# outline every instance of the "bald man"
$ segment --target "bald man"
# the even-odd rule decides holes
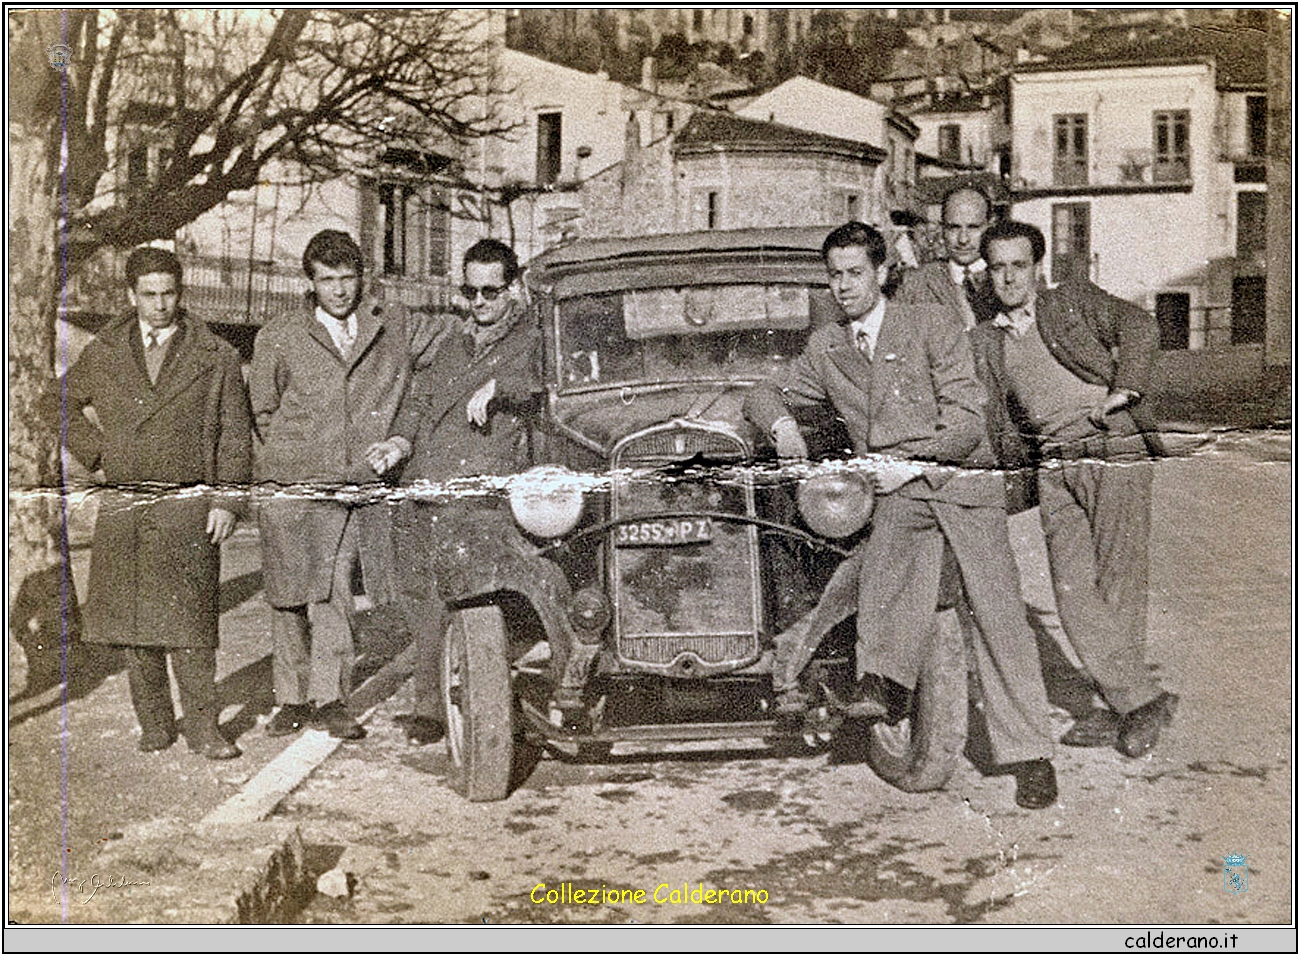
[[[948,192],[943,201],[942,229],[948,259],[929,263],[904,275],[901,286],[893,298],[902,305],[942,305],[960,320],[964,328],[970,329],[993,318],[998,312],[998,303],[989,283],[986,267],[980,252],[981,241],[992,220],[992,206],[988,197],[976,187],[964,186]]]

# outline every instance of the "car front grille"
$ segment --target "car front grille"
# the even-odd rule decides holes
[[[758,640],[754,634],[724,634],[719,635],[652,635],[622,636],[618,643],[620,657],[627,662],[655,666],[671,665],[683,653],[693,654],[707,665],[740,665],[758,657]]]
[[[745,446],[738,438],[717,430],[694,427],[661,427],[626,440],[617,453],[613,466],[621,467],[639,463],[685,461],[698,456],[708,459],[739,460],[746,456]]]

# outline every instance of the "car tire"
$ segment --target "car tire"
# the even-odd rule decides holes
[[[466,608],[451,614],[441,651],[440,691],[446,716],[451,785],[469,801],[480,802],[503,800],[509,793],[514,757],[514,706],[507,649],[506,629],[500,609],[494,606]]]
[[[923,664],[906,716],[896,723],[876,722],[868,729],[866,760],[879,777],[903,791],[922,792],[941,788],[950,776],[965,745],[967,725],[967,660],[962,634],[955,613],[941,613],[938,618],[934,641]]]

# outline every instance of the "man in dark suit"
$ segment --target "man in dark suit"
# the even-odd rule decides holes
[[[942,228],[947,259],[927,263],[904,274],[901,286],[893,298],[899,304],[942,305],[961,317],[964,327],[969,329],[992,318],[998,312],[998,301],[992,291],[981,251],[981,238],[990,224],[992,207],[988,196],[974,186],[961,186],[949,192],[944,198],[942,208]]]
[[[1158,346],[1158,326],[1146,312],[1084,281],[1075,280],[1051,290],[1039,287],[1046,242],[1036,226],[1006,221],[986,231],[982,248],[1002,309],[993,322],[971,333],[977,357],[998,399],[990,407],[995,431],[1009,435],[1013,447],[1017,432],[1034,436],[1048,465],[1037,471],[1040,507],[1058,610],[1067,636],[1110,707],[1084,716],[1062,739],[1067,744],[1089,746],[1116,744],[1128,756],[1142,756],[1156,745],[1161,729],[1172,720],[1178,697],[1162,690],[1151,675],[1143,654],[1147,608],[1148,546],[1152,471],[1148,456],[1159,453],[1158,441],[1140,403],[1148,389]]]
[[[465,252],[461,292],[465,313],[443,316],[446,325],[428,365],[419,371],[396,423],[398,432],[413,435],[410,459],[403,470],[402,480],[444,482],[452,479],[514,474],[528,465],[528,423],[541,405],[540,336],[527,321],[520,267],[512,249],[496,239],[483,239]],[[412,743],[423,744],[437,740],[443,733],[443,714],[438,689],[438,652],[446,622],[446,610],[435,586],[438,578],[449,573],[446,551],[467,536],[471,539],[489,525],[498,540],[511,541],[528,550],[508,511],[494,508],[495,498],[477,505],[460,501],[434,507],[414,499],[398,507],[395,518],[404,575],[402,587],[408,621],[415,631],[418,648],[414,678],[415,712],[405,728]]]
[[[220,546],[234,528],[238,506],[230,495],[178,493],[175,486],[246,484],[250,477],[251,435],[249,408],[236,351],[179,308],[182,268],[174,253],[142,246],[128,256],[126,272],[133,312],[102,331],[86,348],[63,380],[64,445],[88,470],[102,469],[109,488],[102,497],[93,540],[86,641],[120,646],[126,655],[132,700],[142,731],[138,749],[148,752],[168,749],[178,736],[166,663],[170,656],[184,715],[182,727],[190,748],[213,760],[237,757],[241,752],[218,732],[219,707],[215,692]],[[134,491],[127,486],[145,482],[160,483],[157,489]]]
[[[851,222],[830,233],[822,247],[833,294],[843,313],[843,322],[818,328],[777,387],[758,387],[747,396],[745,413],[757,426],[771,432],[781,457],[806,457],[807,449],[788,408],[829,403],[843,419],[857,455],[882,454],[897,460],[876,476],[877,498],[871,533],[860,547],[857,604],[859,698],[848,711],[856,716],[885,717],[898,688],[914,688],[922,661],[920,637],[933,629],[944,543],[952,548],[979,631],[975,649],[994,757],[1017,777],[1017,803],[1033,809],[1051,805],[1057,795],[1047,703],[1035,641],[1026,620],[1007,532],[1002,480],[996,472],[950,466],[992,465],[982,412],[986,391],[976,378],[966,334],[945,309],[887,303],[880,291],[886,279],[884,240],[874,228]]]

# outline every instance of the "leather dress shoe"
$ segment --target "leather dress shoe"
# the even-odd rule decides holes
[[[342,701],[333,701],[318,708],[311,724],[318,729],[327,730],[334,738],[349,740],[360,739],[366,737],[366,730],[355,722]]]
[[[445,734],[445,728],[442,722],[436,718],[416,715],[408,719],[405,724],[405,731],[408,742],[417,745],[425,745],[434,743],[443,738]]]
[[[236,758],[242,755],[242,752],[237,746],[221,737],[219,733],[214,734],[202,735],[193,739],[187,738],[187,745],[190,751],[201,755],[210,760],[223,760]]]
[[[1177,695],[1164,691],[1155,699],[1124,715],[1120,722],[1118,736],[1120,751],[1130,757],[1140,757],[1151,751],[1158,741],[1161,730],[1172,722],[1179,700]]]
[[[271,718],[266,727],[266,735],[270,737],[286,736],[301,731],[309,725],[313,714],[313,707],[309,704],[286,704],[281,706]]]
[[[176,733],[154,732],[143,732],[138,742],[138,750],[146,753],[163,751],[171,747],[177,739]]]
[[[1094,708],[1076,720],[1074,724],[1060,739],[1061,744],[1076,747],[1102,747],[1115,746],[1119,740],[1120,716],[1112,709]]]
[[[881,680],[873,675],[865,675],[854,688],[851,696],[847,699],[840,698],[829,686],[823,684],[823,690],[832,710],[848,718],[863,720],[881,719],[888,716],[889,710],[881,686]]]
[[[1054,768],[1050,760],[1042,757],[1032,760],[1013,764],[1008,768],[1017,780],[1015,801],[1019,806],[1029,809],[1043,809],[1056,802],[1058,795],[1058,787]]]

